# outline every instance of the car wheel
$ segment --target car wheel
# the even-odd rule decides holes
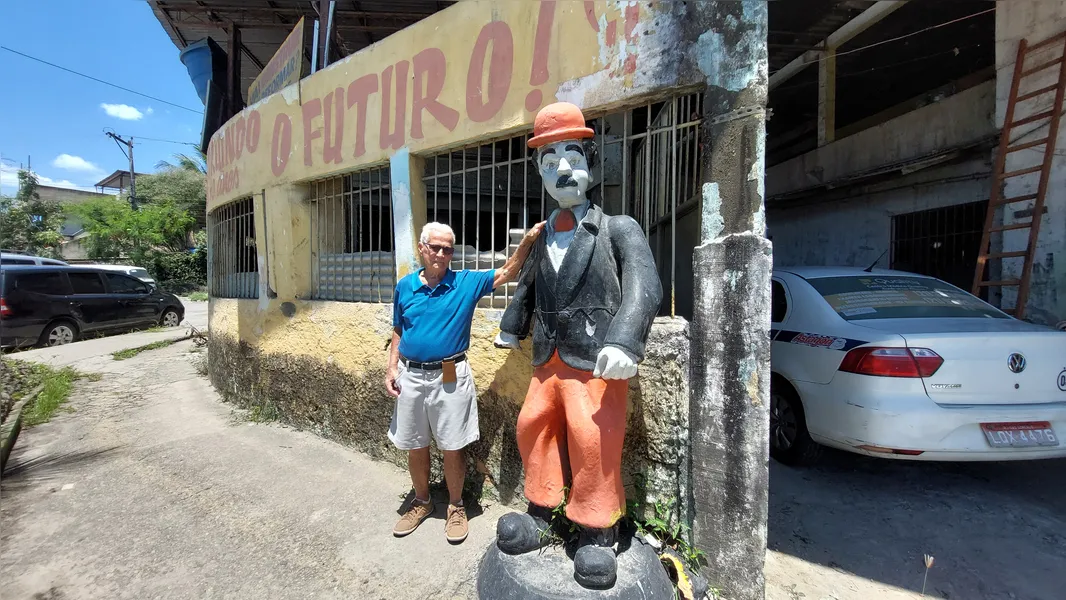
[[[800,399],[790,385],[774,377],[771,381],[770,416],[770,453],[773,458],[783,464],[796,466],[814,463],[820,455],[823,447],[812,440],[806,425],[805,414]]]
[[[69,344],[77,341],[78,335],[76,327],[71,323],[67,321],[59,321],[49,325],[42,333],[39,343],[41,347],[51,347]]]
[[[161,325],[165,327],[177,327],[181,321],[181,317],[175,309],[166,309],[161,316],[160,321]]]

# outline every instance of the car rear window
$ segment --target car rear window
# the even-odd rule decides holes
[[[84,273],[70,272],[68,274],[73,290],[74,294],[104,294],[105,290],[102,279],[97,273]]]
[[[147,293],[147,287],[140,281],[124,275],[112,273],[106,273],[105,276],[107,278],[111,293],[122,294],[126,294]]]
[[[60,272],[39,272],[35,273],[18,273],[16,287],[21,292],[25,292],[50,295],[68,295],[70,291],[65,275]]]
[[[936,279],[925,277],[887,276],[871,276],[867,277],[827,277],[807,280],[842,318],[849,321],[858,320],[897,318],[944,318],[969,317],[1005,319],[1009,317],[969,293]]]

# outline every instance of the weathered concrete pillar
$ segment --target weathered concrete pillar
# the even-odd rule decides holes
[[[423,179],[424,159],[410,154],[405,147],[392,156],[390,160],[390,172],[393,222],[395,243],[396,281],[421,267],[418,255],[417,245],[422,228],[426,222],[427,215],[425,185]]]
[[[268,188],[261,194],[256,195],[257,200],[256,215],[262,215],[262,225],[257,218],[257,238],[261,260],[260,273],[266,272],[267,277],[261,277],[262,285],[269,285],[269,290],[278,298],[284,301],[311,297],[313,287],[311,265],[311,223],[310,206],[307,201],[311,189],[305,184],[285,184]],[[269,295],[260,290],[260,301],[267,299]],[[263,210],[268,205],[270,210]]]
[[[757,0],[738,2],[705,3],[697,16],[700,55],[694,60],[707,80],[701,135],[703,148],[701,244],[695,249],[694,266],[695,296],[691,328],[690,477],[693,542],[708,553],[707,579],[731,600],[761,600],[764,596],[764,565],[768,503],[769,351],[771,244],[765,237],[764,187],[765,113],[767,98],[767,3]]]

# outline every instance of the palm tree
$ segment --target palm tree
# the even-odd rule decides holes
[[[207,169],[206,164],[206,155],[198,149],[196,149],[197,156],[193,157],[181,153],[172,155],[177,164],[164,160],[159,161],[156,165],[156,169],[167,170],[175,170],[192,171],[202,174],[206,174]]]

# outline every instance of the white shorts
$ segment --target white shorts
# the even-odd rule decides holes
[[[444,384],[442,370],[409,369],[400,362],[397,383],[400,389],[400,394],[396,401],[388,436],[395,446],[402,450],[411,450],[429,447],[431,433],[439,449],[451,451],[459,450],[479,439],[479,429],[476,392],[469,360],[456,363],[456,383]]]

